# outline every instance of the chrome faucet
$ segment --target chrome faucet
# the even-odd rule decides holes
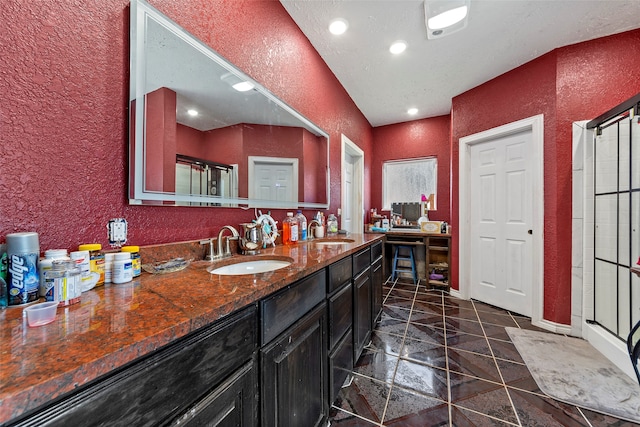
[[[237,230],[233,227],[229,225],[223,226],[218,235],[217,241],[218,247],[218,253],[216,258],[223,258],[232,256],[229,243],[229,239],[238,240],[240,236]],[[223,253],[223,248],[222,239],[225,229],[231,231],[233,237],[228,237],[226,241],[226,249]]]
[[[312,240],[314,239],[314,235],[312,232],[312,226],[315,223],[316,226],[320,226],[322,225],[318,220],[314,219],[313,219],[309,222],[307,230],[307,240]]]

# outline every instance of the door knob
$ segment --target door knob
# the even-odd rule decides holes
[[[528,232],[529,235],[532,235],[533,234],[533,230],[531,229],[529,229]]]

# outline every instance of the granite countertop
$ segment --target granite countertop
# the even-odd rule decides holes
[[[382,239],[381,234],[349,235],[355,242],[338,245],[315,245],[311,242],[265,249],[259,256],[288,257],[294,260],[290,266],[276,271],[253,275],[223,276],[210,274],[206,268],[231,263],[229,259],[213,262],[196,261],[180,272],[156,275],[146,273],[126,284],[108,284],[83,293],[80,303],[58,309],[56,320],[50,324],[34,328],[28,327],[22,313],[24,306],[14,306],[0,311],[0,423],[4,423],[71,391],[216,320],[257,301],[281,288],[326,266],[376,240]],[[255,257],[233,255],[240,261],[251,260]]]

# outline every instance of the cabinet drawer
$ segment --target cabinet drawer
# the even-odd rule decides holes
[[[382,257],[383,247],[383,245],[381,241],[380,242],[374,243],[371,247],[371,263],[373,263],[381,257]]]
[[[365,269],[371,264],[370,253],[370,249],[369,247],[353,255],[353,275],[356,276]]]
[[[252,357],[257,347],[257,317],[255,305],[244,310],[162,349],[152,355],[117,372],[80,391],[16,425],[45,426],[115,425],[154,426],[185,411],[187,407],[224,380],[228,375]]]
[[[260,302],[261,316],[261,346],[268,343],[312,309],[314,307],[325,299],[326,293],[326,274],[324,269],[323,269],[277,292],[271,296],[266,298]]]
[[[349,284],[328,299],[329,319],[329,349],[331,350],[346,331],[352,327],[352,308],[353,298],[352,283],[347,283]]]
[[[327,293],[331,293],[337,289],[347,281],[351,279],[352,275],[352,260],[351,256],[349,256],[333,264],[328,267],[329,275],[329,279]]]

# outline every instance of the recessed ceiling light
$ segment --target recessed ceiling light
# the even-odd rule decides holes
[[[407,47],[407,43],[401,40],[400,40],[395,42],[390,46],[389,51],[393,54],[399,54],[405,51]]]
[[[191,116],[194,117],[198,115],[198,111],[194,109],[190,109],[186,112]]]
[[[410,115],[416,115],[418,113],[418,109],[416,108],[409,108],[407,112]]]
[[[250,82],[246,81],[242,81],[231,86],[237,91],[241,92],[245,92],[253,89],[254,85]]]
[[[339,18],[332,21],[329,26],[329,30],[332,34],[336,35],[340,35],[344,33],[345,33],[348,28],[348,22],[343,19]]]

